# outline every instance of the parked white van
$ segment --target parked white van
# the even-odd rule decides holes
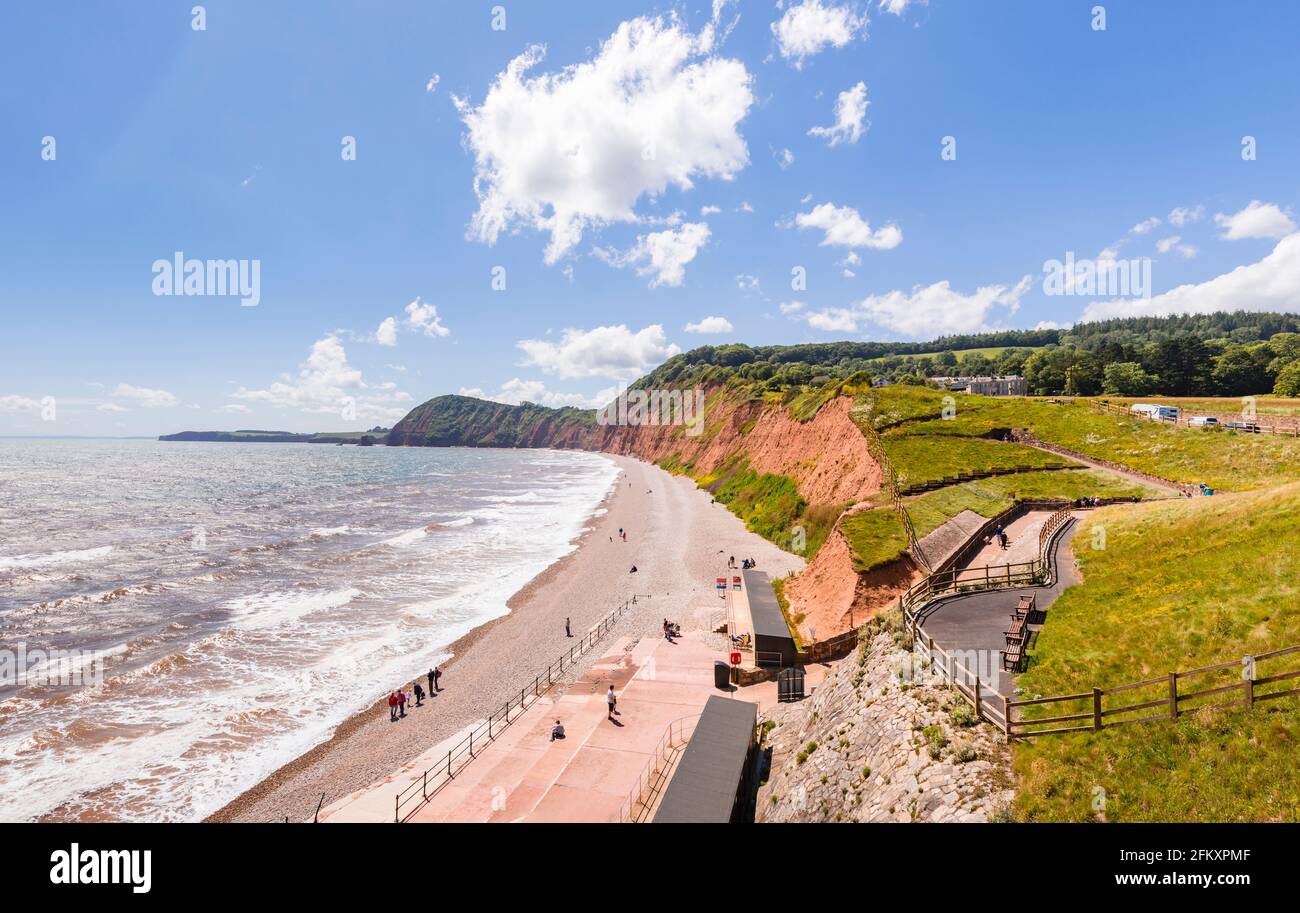
[[[1130,413],[1144,415],[1148,417],[1153,417],[1157,414],[1161,407],[1155,404],[1139,403],[1135,403],[1130,408]]]
[[[1218,419],[1213,416],[1191,416],[1188,421],[1188,426],[1199,427],[1213,427],[1219,425]]]

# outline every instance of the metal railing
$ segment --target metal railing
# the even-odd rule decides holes
[[[509,698],[502,708],[496,711],[470,731],[467,737],[448,750],[445,761],[423,771],[419,778],[395,795],[395,822],[401,823],[421,807],[474,758],[476,749],[481,751],[555,683],[559,675],[569,668],[611,629],[613,625],[629,607],[637,603],[635,596],[601,620],[570,649],[535,678],[532,684],[521,689],[518,696]]]
[[[666,784],[669,772],[678,755],[692,736],[701,714],[676,719],[669,724],[654,751],[653,755],[638,777],[637,781],[620,808],[618,822],[623,823],[643,823],[653,809]]]

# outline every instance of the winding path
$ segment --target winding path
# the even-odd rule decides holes
[[[1077,514],[1054,541],[1050,559],[1056,571],[1053,585],[992,590],[946,597],[925,608],[918,617],[919,626],[936,644],[972,670],[978,670],[981,682],[1006,697],[1015,698],[1015,686],[1011,674],[1002,670],[1001,651],[1006,647],[1005,632],[1021,595],[1030,594],[1036,596],[1036,611],[1030,620],[1032,629],[1041,626],[1044,612],[1064,590],[1080,581],[1068,551],[1077,527]],[[1031,534],[1037,538],[1036,526]]]

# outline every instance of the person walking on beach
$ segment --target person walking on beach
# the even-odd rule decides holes
[[[417,681],[413,686],[415,698],[415,707],[420,707],[422,704],[425,692],[420,684]]]
[[[388,703],[390,711],[390,722],[394,722],[398,720],[397,713],[398,700],[397,702],[396,692],[390,692],[388,699]]]
[[[405,708],[407,701],[407,696],[404,690],[399,690],[397,697],[398,709],[400,718],[404,718],[406,716],[405,712]]]
[[[441,691],[440,680],[442,675],[440,667],[435,666],[435,667],[432,673],[432,681],[435,692]]]
[[[616,708],[617,701],[612,684],[607,691],[607,699],[608,713],[607,718],[612,721],[618,712]]]
[[[570,622],[570,618],[566,616],[565,627],[566,637],[572,638]]]

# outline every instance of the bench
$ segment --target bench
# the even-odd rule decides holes
[[[1004,671],[1020,672],[1024,656],[1024,640],[1015,643],[1009,642],[1006,650],[1002,651],[1002,665]]]
[[[1004,634],[1009,644],[1014,642],[1018,643],[1024,641],[1026,634],[1026,618],[1023,616],[1013,617],[1011,627]]]

